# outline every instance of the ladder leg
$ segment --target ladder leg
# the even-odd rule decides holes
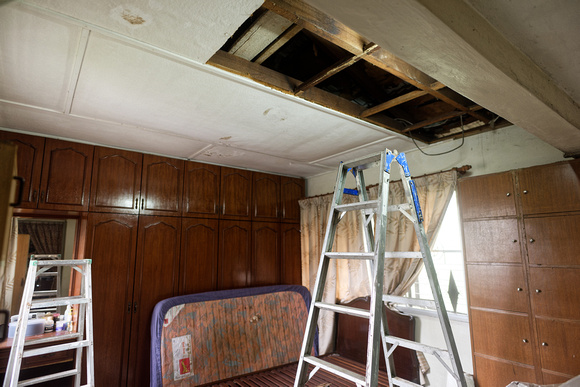
[[[314,305],[322,300],[330,259],[324,253],[331,251],[334,241],[335,232],[337,224],[340,220],[338,213],[331,209],[328,222],[320,260],[307,322],[297,370],[297,374],[294,385],[295,387],[304,386],[308,379],[308,367],[304,360],[304,356],[309,355],[312,351],[319,313],[319,309]],[[346,171],[342,162],[339,167],[333,200],[334,205],[341,202],[345,181]]]
[[[4,387],[15,386],[18,382],[22,359],[22,355],[25,339],[32,299],[36,277],[37,269],[36,261],[31,261],[28,271],[19,312],[19,319],[16,328],[9,359],[6,370],[4,382]]]
[[[94,348],[93,333],[94,325],[93,327],[92,292],[92,263],[89,263],[86,267],[84,296],[89,299],[88,303],[82,305],[86,308],[86,312],[85,326],[86,330],[85,337],[90,342],[86,352],[87,360],[87,383],[90,387],[95,385],[94,378]]]

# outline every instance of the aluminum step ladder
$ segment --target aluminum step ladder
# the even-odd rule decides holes
[[[353,382],[358,386],[375,387],[378,383],[378,376],[380,349],[382,344],[389,378],[389,386],[420,386],[410,381],[397,377],[391,355],[398,346],[434,355],[455,379],[459,387],[466,387],[466,382],[448,317],[438,282],[423,224],[423,220],[415,185],[411,177],[404,152],[399,154],[386,149],[379,154],[339,165],[333,199],[311,304],[300,355],[294,387],[302,387],[320,368]],[[369,319],[367,351],[366,375],[361,375],[311,355],[320,310],[326,310]],[[322,298],[329,265],[331,259],[350,259],[365,260],[371,286],[370,306],[369,310],[349,307],[322,302]],[[383,302],[408,304],[431,308],[437,311],[447,348],[441,349],[389,335],[386,317],[383,307]],[[419,300],[392,296],[383,294],[384,266],[384,258],[418,258],[423,260],[435,300]],[[386,252],[387,213],[399,210],[414,226],[420,247],[420,252]],[[363,229],[365,252],[333,252],[334,237],[338,224],[347,211],[358,211]],[[394,160],[399,165],[407,203],[388,206],[388,197],[391,167]],[[378,196],[377,200],[368,200],[363,171],[375,165],[380,162]],[[345,189],[346,177],[350,172],[355,176],[357,189]],[[359,201],[351,204],[343,204],[344,193],[358,196]],[[314,367],[309,374],[309,366]],[[377,237],[373,237],[376,229]]]
[[[75,376],[75,387],[80,386],[82,369],[81,363],[83,348],[87,348],[86,357],[87,386],[94,387],[93,321],[92,312],[91,260],[31,260],[28,271],[16,328],[6,372],[3,387],[25,386],[32,385],[51,380]],[[54,336],[25,341],[25,337],[31,308],[43,308],[67,305],[78,305],[77,332],[66,335],[66,339],[76,339],[76,341],[63,344],[50,344],[63,340],[63,336]],[[81,274],[81,295],[75,296],[32,300],[36,278],[54,266],[61,267],[69,267]],[[19,377],[22,359],[28,357],[42,355],[76,348],[75,368],[70,370],[25,380],[19,382]],[[49,344],[44,347],[27,350],[23,347],[36,344]]]

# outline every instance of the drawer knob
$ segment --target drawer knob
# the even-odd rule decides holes
[[[532,238],[528,241],[531,243],[534,243],[535,241],[536,240]]]
[[[527,339],[523,339],[523,340],[524,343],[528,343],[528,340]]]
[[[544,346],[548,346],[548,343],[546,342],[542,342],[542,344],[540,345]]]
[[[526,194],[529,192],[526,190],[524,190],[523,193]]]
[[[508,196],[508,197],[512,194],[508,192],[507,194],[506,192],[506,196]]]
[[[519,287],[517,289],[518,293],[519,292],[523,291],[523,288]]]
[[[517,243],[517,239],[513,239],[513,243]]]
[[[541,293],[541,289],[536,289],[535,292],[537,293]]]

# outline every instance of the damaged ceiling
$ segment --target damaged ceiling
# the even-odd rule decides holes
[[[313,8],[302,4],[281,3],[268,0],[253,14],[207,63],[248,77],[256,81],[290,94],[333,109],[425,143],[432,143],[504,127],[511,124],[506,120],[463,97],[446,86],[393,56],[382,48]]]
[[[168,2],[153,0],[135,0],[130,3],[83,0],[24,0],[0,2],[0,128],[243,168],[307,177],[334,170],[339,161],[360,157],[387,147],[404,152],[429,143],[481,133],[515,123],[563,151],[580,150],[580,137],[569,128],[575,128],[577,102],[548,105],[547,96],[566,102],[552,87],[545,96],[504,77],[484,61],[463,67],[479,71],[476,78],[461,66],[460,60],[477,58],[466,41],[448,32],[443,16],[425,6],[426,0],[399,2],[364,0],[354,7],[350,1],[302,0],[265,1],[261,0],[175,0]],[[426,32],[430,37],[456,41],[458,46],[437,56],[425,37],[414,38],[415,31]],[[490,15],[503,12],[501,1],[486,8],[485,3],[472,0],[475,7]],[[444,0],[442,6],[457,2],[475,12],[475,8],[462,0]],[[573,37],[569,22],[550,27],[564,29]],[[511,13],[512,26],[526,24]],[[481,28],[486,18],[469,16]],[[569,95],[580,95],[569,81]],[[499,18],[497,25],[506,28],[506,20]],[[522,39],[511,27],[506,32]],[[528,0],[517,0],[525,8]]]

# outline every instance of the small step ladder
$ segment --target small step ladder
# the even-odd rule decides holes
[[[86,358],[87,380],[86,386],[94,386],[93,322],[92,312],[91,260],[47,260],[41,261],[31,260],[28,271],[16,328],[4,381],[3,387],[27,386],[75,375],[75,387],[80,386],[82,369],[81,363],[83,348],[87,348]],[[63,336],[54,336],[25,341],[28,320],[31,308],[43,308],[79,304],[79,309],[77,323],[77,332],[66,335],[66,339],[77,339],[70,343],[49,345],[35,349],[25,350],[24,346],[52,343],[63,340]],[[81,295],[77,296],[50,298],[46,299],[32,300],[36,278],[54,266],[63,267],[70,267],[81,274]],[[19,382],[20,369],[23,358],[72,349],[76,349],[75,364],[74,369],[26,380]],[[84,333],[86,323],[86,336]]]
[[[340,377],[352,381],[358,386],[375,387],[378,383],[380,347],[382,343],[390,386],[420,386],[410,381],[397,377],[391,355],[398,346],[434,355],[456,380],[459,387],[466,387],[466,382],[448,317],[438,282],[423,224],[423,218],[414,182],[411,177],[404,153],[391,152],[387,149],[382,152],[372,156],[346,163],[340,163],[336,181],[334,195],[313,293],[313,297],[307,322],[294,387],[302,387],[321,368]],[[320,310],[326,310],[369,319],[366,374],[361,375],[311,355]],[[329,265],[331,259],[352,259],[365,260],[371,286],[370,309],[366,310],[322,302],[322,298]],[[383,302],[408,304],[431,308],[437,311],[447,348],[441,349],[389,335],[386,315],[383,309]],[[423,260],[435,300],[418,300],[387,295],[383,295],[384,265],[384,258],[419,258]],[[386,252],[387,213],[398,210],[413,223],[420,247],[420,252]],[[358,211],[362,221],[363,229],[365,252],[333,252],[334,237],[338,224],[347,211]],[[395,160],[399,165],[407,203],[388,206],[388,199],[391,165]],[[378,196],[377,200],[368,200],[363,171],[376,164],[380,162]],[[357,189],[345,189],[345,182],[349,171],[355,176]],[[343,193],[358,196],[359,201],[351,204],[342,204]],[[309,364],[315,368],[308,374]],[[374,229],[378,235],[375,239]]]

